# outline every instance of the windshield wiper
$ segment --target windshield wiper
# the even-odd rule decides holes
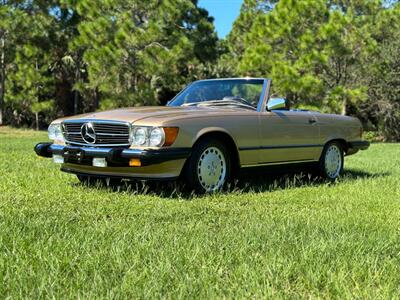
[[[201,105],[207,102],[211,102],[222,101],[220,100],[203,100],[205,101],[201,101],[186,103],[185,103],[180,106],[196,106]]]
[[[207,101],[200,103],[199,106],[236,106],[254,110],[256,110],[256,108],[249,104],[243,103],[243,102],[232,99],[233,100],[223,100]]]
[[[237,106],[249,109],[256,110],[256,108],[249,104],[244,103],[244,102],[233,99],[229,99],[231,100],[214,100],[195,102],[182,104],[182,106]]]

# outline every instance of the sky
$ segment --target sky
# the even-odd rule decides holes
[[[210,15],[214,17],[214,24],[219,37],[224,38],[230,31],[235,20],[239,16],[241,5],[244,0],[199,0],[199,6],[207,9]]]

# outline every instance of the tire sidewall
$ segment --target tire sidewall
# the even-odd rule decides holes
[[[337,142],[331,142],[327,144],[326,145],[322,153],[319,164],[319,168],[321,176],[331,181],[335,181],[336,179],[342,175],[344,168],[344,153],[343,148],[341,144]],[[325,164],[326,156],[328,150],[331,146],[335,146],[339,149],[341,158],[341,166],[339,172],[337,176],[333,178],[328,175]]]
[[[225,161],[226,165],[226,172],[225,179],[224,183],[220,189],[216,190],[217,191],[224,189],[230,181],[232,168],[231,167],[232,164],[230,155],[225,145],[216,139],[212,138],[204,138],[195,144],[191,155],[187,161],[184,168],[183,176],[183,180],[186,186],[191,190],[201,194],[208,193],[212,193],[205,190],[201,184],[198,176],[197,169],[198,163],[203,152],[208,148],[213,147],[217,148],[221,151],[224,156]]]

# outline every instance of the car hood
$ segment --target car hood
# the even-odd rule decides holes
[[[149,118],[158,120],[159,121],[165,121],[176,118],[215,115],[225,114],[231,112],[251,112],[240,108],[200,107],[179,107],[157,106],[153,106],[151,107],[142,107],[126,108],[107,111],[90,113],[59,119],[57,120],[59,121],[84,119],[99,120],[107,120],[124,121],[133,123],[139,121]]]

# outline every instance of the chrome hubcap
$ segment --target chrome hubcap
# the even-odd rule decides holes
[[[198,179],[205,191],[210,192],[219,190],[225,182],[226,176],[226,163],[225,158],[222,152],[218,148],[214,147],[210,147],[205,149],[201,155],[198,163],[197,170]]]
[[[325,169],[328,176],[333,179],[339,176],[342,166],[342,158],[340,149],[335,145],[331,145],[327,150],[325,156]]]

